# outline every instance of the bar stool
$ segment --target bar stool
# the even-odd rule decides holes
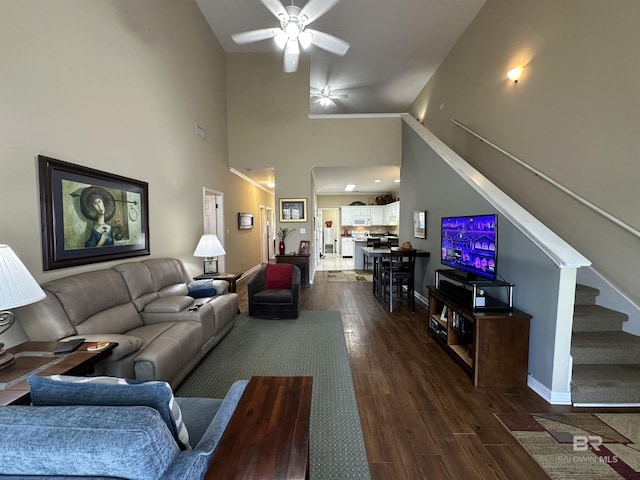
[[[367,247],[380,248],[380,239],[378,238],[368,238],[367,241]],[[364,256],[364,270],[368,270],[369,268],[369,261],[370,259],[372,261],[371,266],[372,264],[372,269],[375,264],[375,261],[371,258],[367,256]],[[375,272],[374,270],[374,274],[375,276]]]
[[[392,247],[388,264],[382,267],[382,292],[381,296],[383,300],[389,299],[389,311],[393,312],[394,291],[395,289],[396,300],[402,298],[402,291],[406,288],[407,300],[412,308],[412,310],[415,314],[415,296],[414,294],[416,249],[410,249],[404,250],[397,247]]]

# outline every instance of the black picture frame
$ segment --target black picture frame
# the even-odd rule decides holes
[[[40,155],[38,161],[43,261],[43,271],[150,254],[148,199],[148,183]]]
[[[238,213],[238,229],[242,230],[245,229],[253,229],[254,225],[254,215],[250,213]]]
[[[427,239],[427,223],[426,225],[427,217],[427,211],[413,211],[413,225],[414,237],[416,238]]]

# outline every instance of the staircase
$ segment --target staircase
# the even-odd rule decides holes
[[[597,289],[577,284],[573,324],[571,353],[573,358],[572,391],[572,400],[574,404],[640,404],[640,337],[622,331],[623,322],[629,318],[626,314],[596,305],[596,297],[601,293]]]

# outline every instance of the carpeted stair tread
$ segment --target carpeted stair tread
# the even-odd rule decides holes
[[[624,313],[597,305],[576,305],[574,309],[573,322],[573,332],[618,331],[622,331],[622,323],[628,320],[628,316]]]
[[[624,332],[573,332],[572,339],[571,353],[574,365],[591,364],[629,364],[636,363],[640,364],[640,337]]]
[[[600,294],[600,291],[596,288],[584,285],[577,284],[575,294],[575,305],[594,305],[596,301],[596,297]]]
[[[611,365],[575,365],[573,369],[572,382],[572,403],[640,403],[640,365],[625,365],[613,364]]]

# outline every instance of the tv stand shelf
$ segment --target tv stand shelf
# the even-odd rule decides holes
[[[454,269],[439,269],[435,271],[435,287],[445,292],[462,303],[471,307],[472,309],[509,310],[513,308],[513,292],[514,284],[503,281],[483,279],[472,279],[462,272]],[[487,294],[490,290],[495,293],[496,289],[504,289],[504,302]]]
[[[434,286],[429,286],[429,335],[471,376],[474,386],[479,387],[489,386],[498,387],[526,387],[528,371],[529,328],[531,316],[517,309],[501,310],[475,310]]]

